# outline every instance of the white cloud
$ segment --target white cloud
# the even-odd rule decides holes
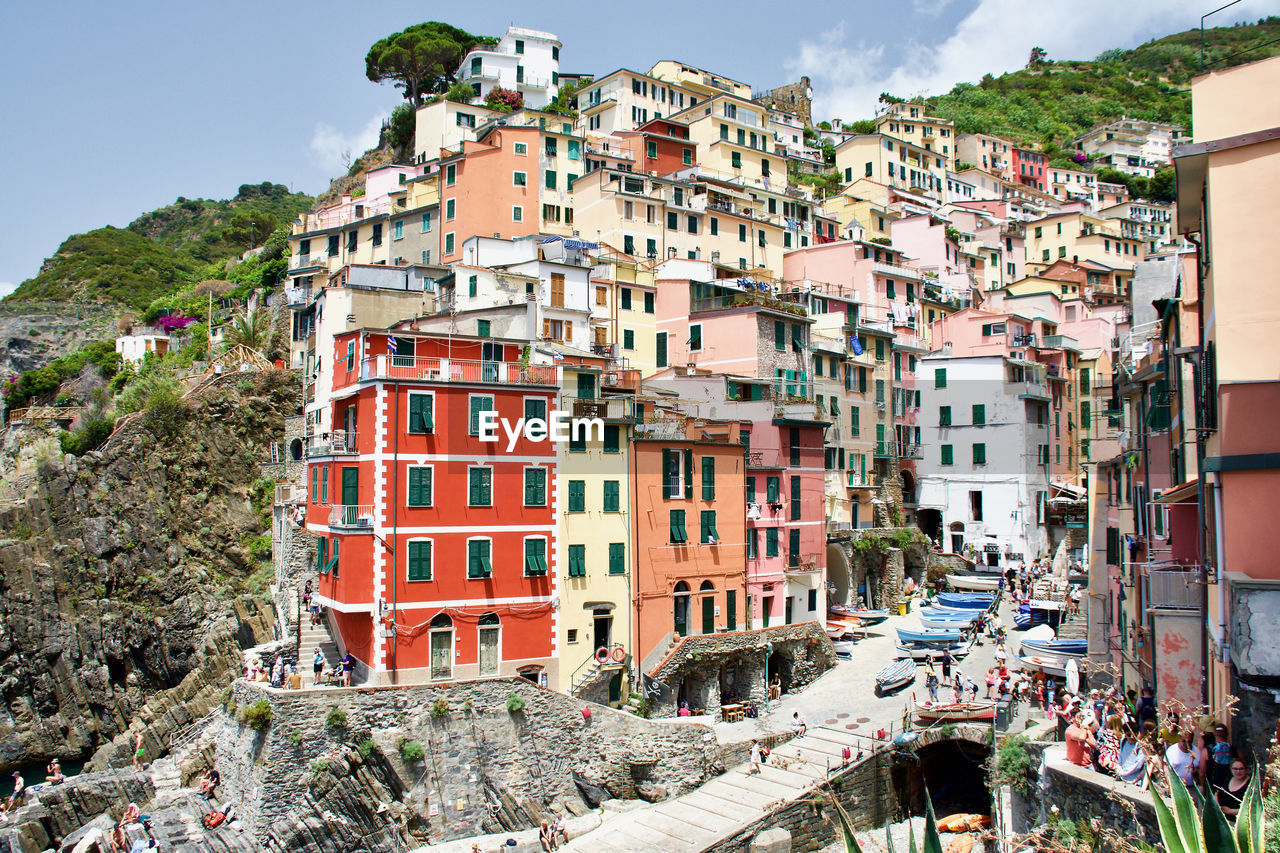
[[[848,42],[843,21],[814,41],[804,42],[785,65],[792,75],[809,75],[814,86],[814,117],[839,117],[846,120],[872,117],[879,94],[886,91],[902,97],[942,94],[959,82],[977,82],[984,73],[998,74],[1024,67],[1032,46],[1043,46],[1050,59],[1090,59],[1108,48],[1125,46],[1198,26],[1203,4],[1200,0],[1131,0],[1122,4],[1109,0],[1077,0],[1069,6],[1056,5],[1038,12],[1024,0],[979,0],[975,8],[955,26],[953,33],[932,45],[912,41],[895,46],[895,53],[887,57],[884,43]],[[1231,9],[1231,16],[1208,24],[1225,25],[1265,14],[1266,0],[1249,0]],[[950,0],[913,0],[925,7],[939,9]]]
[[[13,292],[18,287],[18,283],[14,282],[8,282],[0,281],[0,299],[1,299]]]
[[[387,114],[379,114],[374,116],[362,127],[350,133],[345,133],[329,124],[322,122],[317,123],[308,147],[308,156],[317,167],[336,172],[345,169],[350,162],[377,144],[381,126]]]

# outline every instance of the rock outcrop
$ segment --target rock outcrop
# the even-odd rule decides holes
[[[121,307],[58,301],[43,302],[0,302],[0,373],[17,374],[44,365],[57,358],[79,350],[88,342],[114,339],[118,333],[117,322],[125,308]]]
[[[146,413],[124,422],[103,449],[78,458],[51,454],[39,464],[19,500],[0,506],[0,725],[0,766],[9,767],[48,759],[85,757],[134,728],[144,733],[150,756],[164,752],[171,734],[208,712],[239,668],[238,649],[271,639],[273,619],[263,604],[267,578],[250,552],[249,540],[267,530],[261,496],[271,485],[260,481],[259,460],[269,458],[269,444],[298,405],[297,383],[286,373],[226,375],[170,411]],[[119,744],[100,753],[99,765],[125,753]]]

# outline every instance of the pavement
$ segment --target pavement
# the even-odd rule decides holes
[[[874,626],[855,644],[852,660],[842,661],[802,691],[781,696],[760,717],[733,723],[715,722],[714,727],[720,743],[742,742],[764,735],[790,731],[792,713],[798,711],[809,727],[806,735],[776,747],[759,774],[748,774],[746,764],[734,767],[686,795],[609,817],[595,830],[572,840],[564,849],[571,851],[698,851],[760,819],[778,804],[804,795],[838,764],[843,747],[867,747],[879,728],[891,736],[901,732],[914,695],[925,698],[922,672],[915,683],[883,698],[875,695],[875,673],[896,657],[896,627],[919,627],[918,615],[913,612]],[[980,699],[985,692],[985,673],[995,662],[995,641],[986,638],[952,669],[978,682]],[[998,610],[1005,625],[1012,625],[1011,603],[1005,600]],[[1022,728],[1029,716],[1024,704],[1010,727]],[[1010,641],[1015,651],[1019,636],[1016,631]],[[949,699],[950,690],[942,690],[939,698]]]

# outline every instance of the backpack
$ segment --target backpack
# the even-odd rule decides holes
[[[226,814],[223,812],[212,812],[205,815],[203,819],[204,826],[211,829],[220,826],[226,819]]]

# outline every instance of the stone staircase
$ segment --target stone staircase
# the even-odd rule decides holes
[[[859,738],[847,732],[825,727],[810,727],[805,735],[775,748],[759,774],[748,774],[749,765],[739,765],[684,796],[606,820],[600,828],[574,839],[561,850],[597,853],[632,853],[637,850],[702,851],[759,820],[779,806],[806,796],[842,764],[842,751],[846,747],[857,753]]]
[[[315,648],[319,648],[326,661],[326,672],[330,671],[341,660],[341,654],[336,642],[333,638],[326,620],[322,619],[318,625],[312,627],[310,615],[305,612],[300,612],[298,660],[299,671],[302,675],[304,688],[314,684],[313,658]]]

